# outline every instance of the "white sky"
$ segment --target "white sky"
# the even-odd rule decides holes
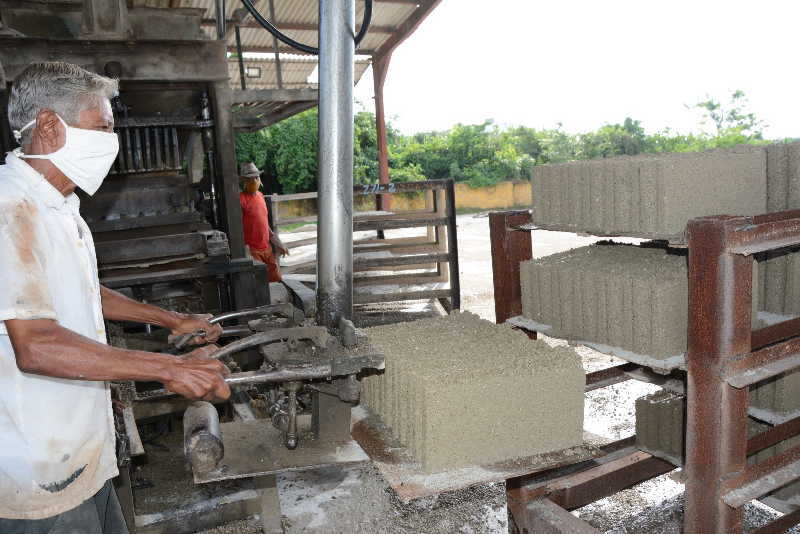
[[[385,86],[386,114],[403,133],[446,129],[457,123],[477,123],[492,117],[499,125],[524,125],[537,128],[554,128],[560,121],[569,133],[593,130],[607,123],[622,122],[627,115],[639,120],[650,134],[667,126],[679,132],[698,131],[699,114],[683,107],[704,100],[706,92],[724,103],[735,88],[745,91],[750,101],[750,110],[767,123],[765,134],[767,138],[800,137],[800,93],[797,56],[800,3],[796,0],[511,0],[443,0],[412,36],[395,50]],[[371,70],[367,72],[356,88],[356,98],[373,110]]]

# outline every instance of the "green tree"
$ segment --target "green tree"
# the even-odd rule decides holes
[[[743,90],[735,90],[731,95],[728,103],[724,105],[706,94],[706,100],[696,104],[692,107],[701,111],[702,115],[701,125],[706,125],[710,122],[715,127],[715,137],[719,138],[734,135],[739,135],[746,139],[762,139],[762,131],[765,123],[756,117],[754,113],[745,111],[749,102]]]

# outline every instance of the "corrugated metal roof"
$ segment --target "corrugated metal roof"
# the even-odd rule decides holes
[[[274,0],[275,14],[275,21],[279,27],[283,24],[304,24],[316,27],[318,23],[319,0]],[[386,28],[398,28],[418,7],[413,3],[374,2],[371,26]],[[255,47],[261,50],[273,47],[273,37],[263,28],[251,28],[241,27],[242,46],[246,49]],[[178,0],[177,7],[186,8],[199,8],[205,10],[204,19],[216,19],[215,0]],[[283,33],[294,39],[311,46],[317,46],[317,30],[282,29]],[[368,33],[361,45],[361,50],[376,50],[391,37],[393,33],[383,32]],[[170,7],[170,0],[132,0],[132,6],[160,7],[165,8]],[[230,0],[226,3],[226,17],[232,19],[236,10],[243,9],[241,2]],[[270,21],[268,0],[258,0],[254,3],[261,13]],[[363,16],[364,0],[356,0],[356,25],[360,25]],[[209,25],[204,28],[209,38],[215,38],[216,29]],[[231,31],[228,40],[229,46],[235,47],[235,39]],[[248,14],[244,20],[243,24],[254,24],[252,17]]]
[[[404,39],[440,0],[420,0],[416,3],[396,0],[374,1],[371,25],[372,31],[368,32],[357,51],[364,55],[374,53],[390,39]],[[246,78],[247,89],[278,89],[273,36],[254,21],[248,12],[240,23],[240,33],[246,66],[259,69],[257,77]],[[259,11],[289,37],[310,46],[317,46],[319,0],[273,0],[275,12],[274,21],[269,12],[269,0],[253,0]],[[314,102],[302,98],[295,101],[270,101],[248,102],[237,108],[241,111],[235,117],[242,118],[236,126],[239,130],[254,131],[313,106]],[[297,89],[316,88],[318,83],[308,81],[318,64],[316,56],[288,54],[293,50],[279,43],[283,89]],[[129,5],[162,8],[191,8],[203,10],[205,35],[210,39],[216,39],[216,13],[215,0],[128,0]],[[240,74],[237,58],[230,57],[228,66],[231,87],[240,89]],[[245,7],[237,0],[229,0],[226,4],[226,19],[232,20],[235,12],[243,13]],[[354,75],[357,82],[370,64],[370,60],[361,59],[356,61]],[[230,51],[234,51],[236,46],[235,33],[229,23],[226,43]],[[356,23],[357,29],[363,18],[364,0],[356,0]],[[413,19],[418,9],[421,16]]]
[[[316,88],[318,84],[314,81],[309,83],[309,78],[318,65],[316,58],[304,56],[287,57],[281,54],[281,70],[283,87],[288,89],[307,88]],[[245,69],[252,68],[246,72],[246,88],[251,89],[278,89],[276,69],[276,63],[274,58],[246,58],[244,62]],[[228,68],[232,87],[240,88],[240,72],[237,58],[230,58]],[[355,65],[354,74],[357,83],[370,64],[369,60],[358,60]],[[258,76],[254,78],[255,70],[251,69],[258,69]]]

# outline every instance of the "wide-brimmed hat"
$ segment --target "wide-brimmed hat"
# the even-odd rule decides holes
[[[239,173],[241,177],[248,178],[256,178],[260,177],[261,171],[257,168],[255,164],[251,162],[247,162],[242,164],[241,164]]]

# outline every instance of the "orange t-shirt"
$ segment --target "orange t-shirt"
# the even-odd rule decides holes
[[[242,208],[243,218],[244,239],[246,244],[253,250],[267,250],[270,246],[270,232],[268,222],[268,209],[263,196],[260,192],[252,193],[240,192],[240,203]]]

